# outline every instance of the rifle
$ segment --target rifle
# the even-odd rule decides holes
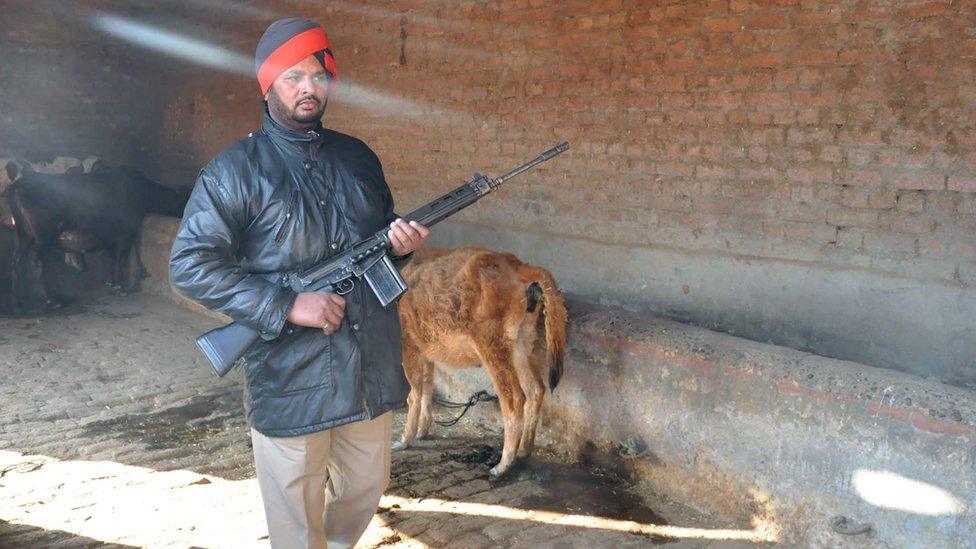
[[[353,290],[356,280],[365,280],[384,308],[394,302],[406,291],[407,285],[393,265],[387,252],[391,245],[388,237],[389,227],[384,227],[372,236],[355,244],[348,250],[302,272],[274,274],[278,283],[298,293],[327,291],[344,296]],[[471,205],[500,186],[506,181],[569,149],[569,142],[563,142],[494,180],[478,173],[469,181],[405,216],[406,221],[414,220],[425,226],[430,227]],[[195,341],[210,362],[216,375],[223,377],[261,336],[254,328],[234,322],[199,336]]]

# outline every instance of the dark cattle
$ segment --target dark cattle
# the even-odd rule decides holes
[[[8,174],[13,182],[6,192],[15,227],[16,241],[13,274],[14,297],[22,302],[30,287],[36,283],[49,306],[59,306],[54,290],[55,284],[42,260],[46,251],[53,248],[76,254],[102,249],[108,250],[111,260],[111,283],[125,291],[132,290],[139,280],[132,265],[139,267],[135,245],[143,219],[148,212],[178,217],[182,215],[187,195],[161,185],[128,168],[103,168],[91,173],[45,174],[22,170],[19,166],[8,164]],[[124,275],[126,263],[130,266],[129,276]]]
[[[11,310],[13,306],[11,290],[12,288],[12,271],[10,267],[13,263],[14,247],[15,238],[13,229],[3,223],[0,223],[0,268],[0,301],[0,314]]]

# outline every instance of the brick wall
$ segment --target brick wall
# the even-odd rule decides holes
[[[585,298],[630,306],[739,335],[976,385],[976,90],[976,1],[927,2],[756,0],[626,2],[622,0],[474,2],[329,2],[318,8],[306,2],[193,2],[163,9],[149,3],[131,15],[249,55],[268,21],[285,14],[303,14],[325,23],[337,51],[342,83],[326,114],[327,125],[363,138],[378,152],[403,212],[421,204],[480,170],[495,174],[566,138],[573,150],[507,187],[441,229],[441,243],[476,242],[507,249],[554,269],[564,288]],[[256,85],[248,77],[201,68],[139,49],[133,58],[168,71],[156,100],[158,133],[147,162],[166,182],[185,183],[215,153],[259,124]]]
[[[160,114],[172,86],[161,76],[158,60],[147,59],[127,44],[96,31],[90,24],[90,16],[97,11],[92,7],[82,9],[65,2],[14,0],[0,4],[0,122],[0,156],[44,160],[60,155],[79,157],[97,155],[112,163],[143,165],[156,146]]]
[[[971,287],[976,277],[976,2],[762,1],[634,2],[612,1],[524,2],[340,2],[315,10],[303,3],[267,2],[228,23],[240,27],[234,46],[249,54],[266,21],[278,14],[301,13],[325,23],[336,46],[347,97],[366,89],[378,94],[367,99],[336,98],[325,119],[334,127],[365,138],[379,153],[403,205],[419,205],[477,169],[499,171],[565,138],[573,142],[572,152],[496,196],[494,207],[471,210],[465,221],[641,246],[660,245],[877,270]],[[257,123],[252,82],[234,77],[221,88],[209,80],[196,87],[195,102],[220,103],[236,115],[222,117],[219,104],[210,118],[228,123],[214,132],[206,116],[197,129],[200,162]]]
[[[976,278],[976,2],[828,2],[788,1],[616,2],[485,2],[408,12],[404,32],[395,8],[377,8],[361,16],[340,7],[311,14],[331,24],[345,76],[415,103],[421,115],[410,119],[335,108],[338,124],[368,139],[380,152],[404,202],[419,203],[475,168],[500,170],[563,138],[573,141],[572,153],[510,188],[490,206],[472,210],[467,221],[643,246],[660,245],[879,270],[973,286]]]

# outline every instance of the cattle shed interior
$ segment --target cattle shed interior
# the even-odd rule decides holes
[[[212,156],[260,127],[263,108],[253,66],[254,45],[270,21],[297,14],[322,23],[334,48],[340,79],[323,118],[325,126],[360,138],[377,152],[400,213],[413,210],[480,172],[496,176],[566,139],[572,148],[434,229],[433,245],[477,245],[513,253],[552,272],[569,305],[569,344],[564,384],[546,397],[540,443],[565,460],[605,464],[625,472],[635,487],[767,533],[752,541],[810,546],[963,547],[976,540],[976,1],[742,0],[281,1],[185,0],[174,2],[95,0],[82,2],[0,0],[0,159],[44,163],[60,156],[131,166],[170,188],[190,185]],[[178,219],[149,216],[142,233],[143,292],[171,296],[165,266]],[[458,401],[491,386],[481,370],[439,371],[437,392]],[[484,404],[471,413],[479,424],[500,429],[498,411]],[[17,352],[6,350],[0,366],[7,377],[18,372]],[[0,325],[25,322],[11,314]],[[0,529],[13,520],[0,512]]]

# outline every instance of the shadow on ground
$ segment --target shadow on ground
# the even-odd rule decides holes
[[[48,530],[36,527],[10,523],[0,519],[0,549],[16,549],[32,547],[69,547],[77,549],[128,549],[134,546],[103,542],[98,540],[58,530]]]

